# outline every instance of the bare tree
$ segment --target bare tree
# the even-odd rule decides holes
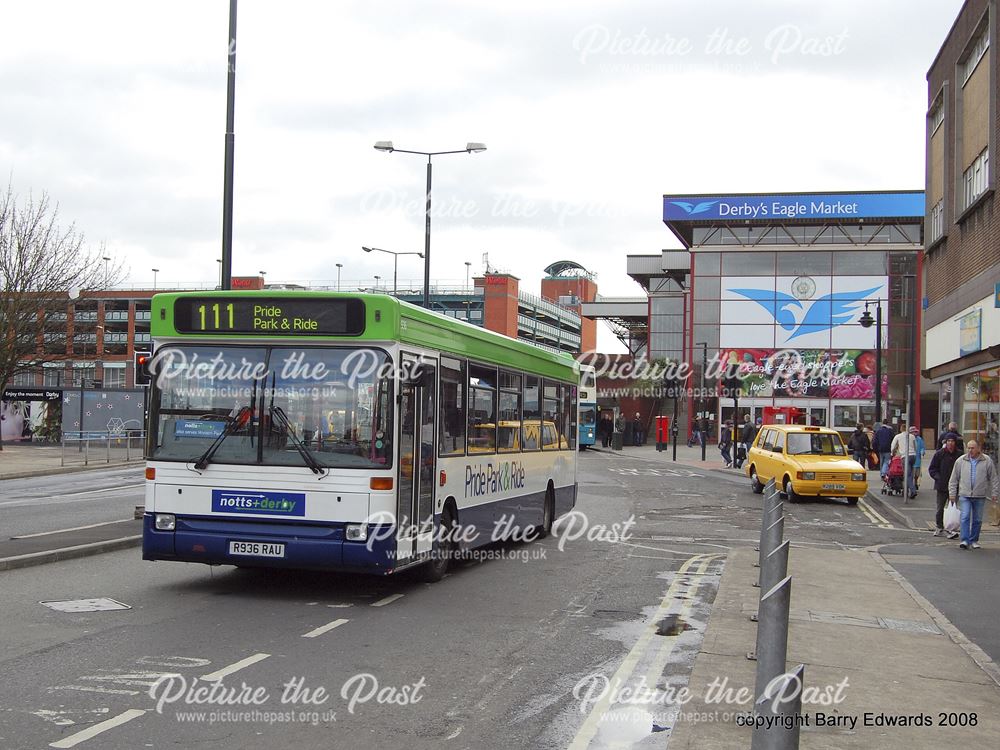
[[[9,187],[0,196],[0,395],[19,371],[36,370],[43,361],[67,360],[66,348],[46,352],[47,333],[65,337],[67,326],[67,313],[71,300],[86,290],[105,288],[119,282],[122,276],[121,263],[110,264],[104,260],[104,246],[93,249],[86,247],[83,237],[72,224],[65,228],[58,224],[58,207],[52,205],[47,195],[20,200]]]

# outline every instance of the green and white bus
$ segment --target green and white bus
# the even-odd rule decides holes
[[[297,291],[219,292],[158,294],[152,299],[152,335],[143,549],[143,559],[364,572],[386,574],[423,564],[428,579],[441,578],[455,553],[497,541],[497,535],[547,535],[554,520],[575,506],[579,370],[571,358],[381,295]]]

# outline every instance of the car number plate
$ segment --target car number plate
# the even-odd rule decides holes
[[[842,490],[846,489],[845,484],[835,483],[826,483],[822,485],[824,490]]]
[[[284,544],[236,541],[229,542],[229,554],[234,555],[243,555],[265,557],[280,558],[284,558]]]

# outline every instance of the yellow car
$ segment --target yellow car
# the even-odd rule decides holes
[[[805,497],[846,497],[849,504],[854,505],[867,490],[867,471],[851,458],[838,432],[830,428],[796,425],[766,425],[761,428],[748,454],[744,467],[754,492],[760,494],[771,478],[791,503]]]

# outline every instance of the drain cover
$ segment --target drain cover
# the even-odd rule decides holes
[[[94,598],[90,599],[49,601],[41,601],[40,604],[56,611],[72,613],[120,610],[131,609],[130,606],[109,598]]]

